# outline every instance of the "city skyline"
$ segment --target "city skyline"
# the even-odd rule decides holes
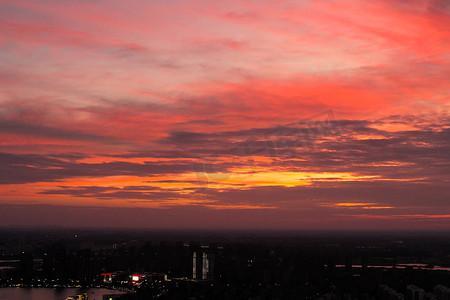
[[[450,230],[450,117],[449,113],[450,69],[450,6],[447,1],[431,0],[395,1],[214,1],[35,1],[0,1],[0,227],[16,226],[103,227],[193,229],[404,230]]]

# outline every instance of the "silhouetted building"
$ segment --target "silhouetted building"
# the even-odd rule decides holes
[[[438,300],[450,300],[450,290],[448,287],[441,285],[437,285],[433,290],[435,295]]]
[[[192,257],[192,278],[195,280],[213,280],[214,261],[214,257],[212,253],[205,251],[199,250],[201,251],[194,251]]]
[[[30,283],[33,277],[33,257],[30,253],[22,252],[20,259],[19,269],[20,275],[24,283]]]
[[[404,295],[400,293],[386,285],[381,285],[379,289],[379,299],[388,300],[404,300]]]
[[[425,294],[424,299],[425,300],[437,300],[436,296],[432,293],[429,292]]]
[[[422,289],[414,285],[409,285],[408,284],[407,289],[406,299],[411,300],[424,300],[425,298],[425,291]]]

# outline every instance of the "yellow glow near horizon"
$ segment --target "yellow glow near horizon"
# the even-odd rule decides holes
[[[341,208],[358,209],[373,210],[390,209],[394,208],[394,206],[386,205],[382,205],[377,203],[371,202],[339,202],[335,203],[330,203],[322,204],[321,206],[325,207],[336,208]]]
[[[218,188],[228,186],[231,188],[239,186],[239,188],[248,187],[275,186],[287,187],[306,186],[313,184],[316,181],[336,181],[340,182],[347,181],[355,181],[378,178],[375,176],[358,175],[350,172],[304,172],[282,171],[265,171],[261,170],[253,172],[246,170],[238,169],[228,173],[205,173],[204,175],[211,183],[209,186]]]

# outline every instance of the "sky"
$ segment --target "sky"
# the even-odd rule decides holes
[[[0,227],[17,226],[106,227],[191,229],[371,229],[450,230],[450,2],[445,0],[377,1],[353,0],[294,1],[100,0],[92,1],[46,0],[40,1],[0,0]]]

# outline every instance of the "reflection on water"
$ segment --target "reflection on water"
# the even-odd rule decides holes
[[[424,270],[435,271],[446,271],[450,272],[450,267],[435,266],[431,266],[426,264],[416,263],[408,263],[410,264],[404,263],[406,264],[386,265],[367,265],[367,268],[371,268],[390,269],[409,269],[407,268],[414,269]],[[361,265],[353,265],[350,267],[358,269],[363,268],[363,266]],[[345,265],[336,265],[337,268],[344,268],[347,266]]]
[[[112,290],[102,289],[87,289],[67,288],[61,289],[39,288],[0,288],[0,300],[63,300],[67,297],[82,293],[87,293],[90,300],[102,300],[104,295],[115,294],[120,294],[121,292],[116,291]]]

